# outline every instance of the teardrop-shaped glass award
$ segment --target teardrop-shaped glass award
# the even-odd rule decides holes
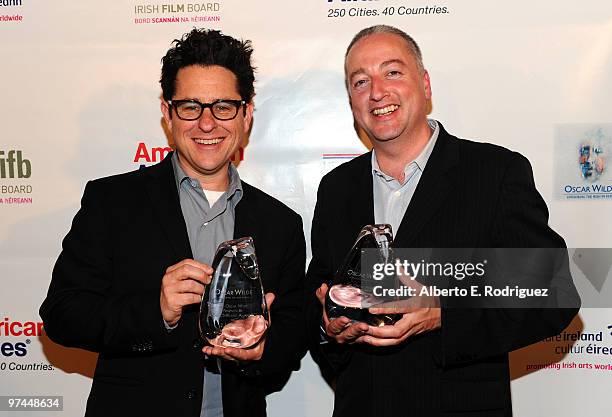
[[[249,348],[257,344],[264,335],[269,325],[269,314],[260,277],[254,244],[251,237],[245,237],[236,240],[226,241],[219,245],[214,258],[212,267],[214,270],[211,282],[206,288],[200,306],[199,325],[201,335],[210,345],[224,347]]]
[[[367,252],[368,258],[366,264],[371,265],[375,263],[389,264],[393,262],[392,248],[393,236],[391,226],[387,224],[365,225],[360,232],[356,241],[346,257],[344,262],[337,272],[329,286],[325,306],[329,320],[343,316],[355,321],[363,322],[375,326],[395,323],[402,316],[398,314],[384,314],[374,315],[368,311],[368,307],[373,307],[389,300],[381,299],[374,294],[373,288],[380,284],[374,279],[370,271],[363,270],[362,256]]]

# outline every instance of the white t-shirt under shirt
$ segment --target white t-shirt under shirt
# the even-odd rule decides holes
[[[213,207],[215,203],[225,192],[226,191],[214,191],[203,189],[203,191],[208,201],[210,207]]]

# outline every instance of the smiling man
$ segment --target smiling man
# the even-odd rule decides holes
[[[301,328],[305,247],[301,217],[280,202],[242,181],[230,159],[245,141],[252,124],[254,83],[250,41],[239,41],[215,30],[193,30],[175,42],[162,61],[162,112],[176,150],[158,165],[126,174],[96,180],[87,184],[80,207],[56,264],[49,291],[40,311],[49,338],[61,344],[100,352],[85,416],[168,416],[201,417],[266,416],[265,395],[280,386],[305,353],[305,342],[295,328]],[[223,241],[248,236],[253,237],[272,324],[262,341],[251,349],[203,347],[198,334],[197,319],[199,303],[213,271],[210,265],[217,247]]]
[[[355,122],[370,138],[374,150],[336,168],[320,181],[312,227],[312,258],[306,278],[311,295],[308,317],[313,356],[335,381],[334,417],[450,416],[475,417],[507,417],[512,415],[508,361],[508,352],[558,333],[570,322],[578,308],[537,310],[449,309],[444,299],[429,299],[430,304],[392,311],[403,315],[395,324],[375,327],[340,317],[330,321],[323,311],[328,283],[340,266],[361,228],[368,224],[390,223],[395,235],[393,245],[397,248],[564,248],[564,240],[547,226],[548,211],[535,186],[529,162],[521,155],[498,146],[464,140],[450,135],[439,122],[428,118],[432,95],[430,76],[424,67],[420,49],[411,37],[399,29],[388,26],[375,26],[359,31],[348,47],[345,58],[346,85]],[[567,284],[569,296],[576,296],[573,284]]]

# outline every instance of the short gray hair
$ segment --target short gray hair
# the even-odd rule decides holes
[[[423,63],[421,50],[415,40],[405,32],[395,27],[387,25],[375,25],[362,30],[355,35],[347,48],[345,55],[345,63],[348,55],[353,46],[360,40],[371,35],[382,33],[391,34],[399,36],[405,40],[409,50],[415,59],[418,69],[422,72],[424,71],[424,67]]]

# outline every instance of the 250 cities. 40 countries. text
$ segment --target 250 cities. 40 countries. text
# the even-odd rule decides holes
[[[410,7],[402,5],[400,6],[374,7],[360,7],[338,8],[327,8],[327,18],[369,17],[384,16],[404,16],[427,15],[441,15],[450,13],[448,7],[444,6],[436,6]]]

